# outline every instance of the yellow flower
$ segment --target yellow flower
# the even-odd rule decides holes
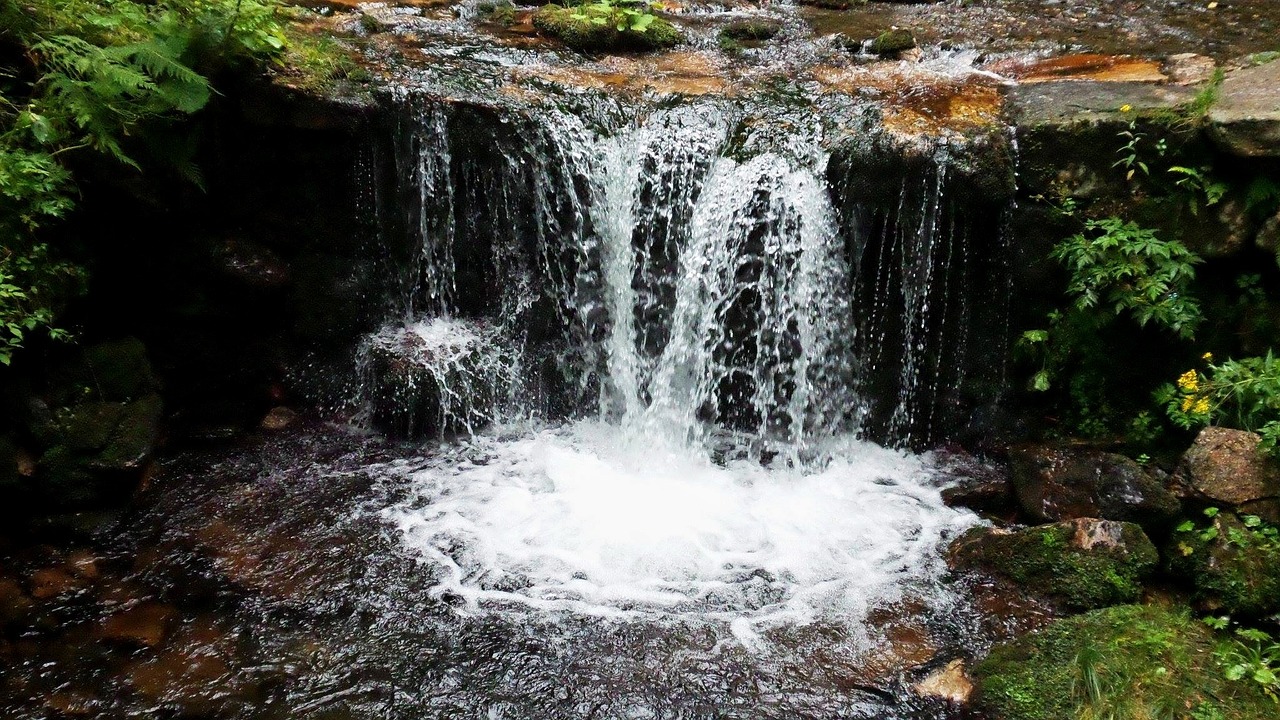
[[[1213,362],[1213,355],[1211,352],[1207,352],[1202,355],[1202,359],[1207,362]]]
[[[1188,370],[1179,377],[1177,381],[1177,385],[1183,392],[1194,392],[1198,390],[1198,376],[1195,370]]]
[[[1194,402],[1194,398],[1190,396],[1187,396],[1183,398],[1181,405],[1181,411],[1185,413],[1190,411]]]
[[[1202,397],[1196,401],[1193,410],[1195,414],[1207,414],[1210,409],[1209,399],[1206,397]]]
[[[1120,107],[1120,111],[1123,113],[1127,113],[1132,110],[1132,106],[1129,104],[1125,104]]]

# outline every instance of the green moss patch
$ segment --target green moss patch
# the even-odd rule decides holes
[[[541,32],[559,40],[569,47],[584,52],[606,52],[649,51],[672,47],[678,44],[682,38],[680,31],[664,18],[655,18],[641,31],[628,27],[622,8],[616,6],[590,5],[567,7],[551,4],[541,8],[534,17],[533,24]]]
[[[1280,533],[1254,516],[1238,517],[1232,514],[1211,511],[1206,523],[1197,524],[1189,521],[1179,526],[1172,539],[1167,553],[1171,572],[1190,580],[1196,589],[1197,599],[1211,610],[1250,616],[1260,616],[1280,611]]]
[[[883,56],[893,56],[910,49],[916,47],[916,41],[912,32],[905,29],[892,29],[881,34],[872,41],[869,46],[870,52]]]
[[[1079,520],[1034,527],[1011,533],[1002,533],[980,528],[969,532],[954,544],[952,551],[953,559],[960,566],[979,567],[1060,600],[1069,607],[1087,609],[1135,601],[1141,596],[1143,580],[1158,566],[1158,551],[1136,524],[1090,520]],[[1105,541],[1096,539],[1099,532],[1107,534]]]
[[[997,648],[973,670],[977,685],[976,703],[992,717],[1001,720],[1059,720],[1109,718],[1132,720],[1176,719],[1181,720],[1260,720],[1278,717],[1280,709],[1254,682],[1229,682],[1216,653],[1230,641],[1185,614],[1153,606],[1122,605],[1058,621],[1040,631]]]

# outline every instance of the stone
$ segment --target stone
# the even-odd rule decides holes
[[[1021,508],[1031,517],[1041,522],[1086,517],[1135,522],[1147,526],[1166,525],[1179,514],[1180,504],[1176,496],[1159,480],[1153,477],[1134,461],[1121,455],[1093,450],[1043,445],[1025,445],[1011,449],[1010,458],[1014,490]]]
[[[868,48],[870,52],[883,57],[899,57],[901,53],[916,48],[917,44],[914,35],[909,29],[895,28],[882,33],[869,43]]]
[[[947,450],[939,453],[938,473],[949,483],[941,491],[943,501],[950,507],[965,507],[976,511],[1000,514],[1006,513],[1016,505],[1011,476],[1007,468],[981,460],[962,451]]]
[[[1155,547],[1136,524],[1106,520],[1083,518],[1013,531],[992,528],[975,528],[954,542],[948,552],[948,561],[953,569],[978,570],[1006,578],[1024,589],[1037,591],[1057,599],[1068,607],[1086,609],[1134,601],[1140,597],[1143,583],[1156,569],[1159,557]]]
[[[148,647],[156,647],[163,641],[173,620],[178,614],[172,606],[152,601],[147,601],[134,605],[109,616],[103,622],[99,630],[99,637],[109,640]]]
[[[86,550],[76,550],[69,554],[65,564],[73,576],[87,580],[95,580],[101,575],[97,563],[97,558],[90,552]]]
[[[1167,57],[1162,66],[1162,71],[1168,78],[1169,82],[1178,85],[1195,85],[1210,81],[1213,77],[1216,67],[1215,61],[1210,57],[1193,53],[1179,53]]]
[[[33,607],[32,599],[27,596],[22,587],[17,580],[7,577],[0,577],[0,625],[18,621],[26,617]]]
[[[532,22],[538,31],[555,38],[572,48],[584,52],[608,52],[649,51],[673,47],[682,41],[682,34],[672,23],[660,17],[654,19],[643,34],[627,30],[620,31],[610,22],[600,23],[592,22],[593,17],[572,17],[578,12],[578,8],[566,8],[552,3],[539,8]]]
[[[294,411],[286,407],[281,406],[271,409],[260,423],[260,427],[265,430],[272,431],[276,431],[284,429],[297,420],[298,414]]]
[[[125,402],[159,390],[159,383],[154,374],[144,344],[135,337],[127,337],[120,340],[93,345],[84,352],[84,361],[89,371],[85,382],[103,401]]]
[[[1280,212],[1266,220],[1261,227],[1255,237],[1255,245],[1259,248],[1274,254],[1280,259]]]
[[[1174,491],[1185,498],[1192,498],[1223,506],[1235,506],[1265,499],[1280,498],[1280,469],[1259,450],[1261,439],[1256,433],[1212,426],[1203,429],[1183,456],[1173,476],[1175,482]]]
[[[135,471],[143,469],[154,453],[163,417],[163,401],[160,395],[153,394],[124,405],[121,409],[118,423],[109,441],[97,456],[89,461],[88,466],[95,470],[106,470]]]
[[[82,582],[65,569],[60,567],[40,569],[31,574],[29,583],[31,596],[37,599],[44,600],[70,594],[80,589]]]
[[[957,659],[950,662],[942,668],[935,671],[913,686],[913,690],[918,696],[939,699],[956,704],[962,704],[967,703],[974,689],[973,682],[966,672],[964,660]]]
[[[1280,157],[1280,62],[1272,61],[1257,66],[1240,69],[1229,74],[1221,84],[1216,101],[1208,112],[1208,135],[1226,152],[1247,157]]]

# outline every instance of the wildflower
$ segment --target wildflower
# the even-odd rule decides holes
[[[1189,412],[1194,404],[1195,400],[1192,396],[1187,396],[1182,399],[1181,406],[1181,411],[1185,413]]]
[[[1125,113],[1132,111],[1132,106],[1129,104],[1125,104],[1120,107],[1120,112]]]
[[[1202,355],[1202,360],[1209,362],[1213,362],[1213,355],[1211,352],[1207,352]]]
[[[1177,385],[1182,391],[1186,392],[1193,393],[1199,389],[1198,382],[1198,376],[1195,370],[1188,370],[1179,377],[1177,381]]]
[[[1210,409],[1210,405],[1208,397],[1200,397],[1195,403],[1193,409],[1193,413],[1203,415],[1208,413]]]

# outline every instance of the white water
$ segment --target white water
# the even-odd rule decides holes
[[[760,628],[825,619],[856,625],[869,609],[894,603],[909,594],[947,602],[932,580],[942,571],[938,544],[973,522],[973,516],[944,507],[923,458],[843,438],[828,465],[820,469],[769,468],[751,460],[719,465],[688,449],[649,441],[611,424],[584,422],[559,430],[546,429],[515,437],[482,436],[415,467],[388,468],[411,478],[416,496],[384,513],[403,532],[404,542],[436,571],[439,582],[432,593],[463,598],[465,612],[538,610],[615,617],[696,616],[730,622],[740,640],[751,644]]]
[[[739,118],[722,108],[681,106],[655,113],[612,137],[594,136],[579,122],[548,121],[543,146],[531,146],[536,163],[503,149],[509,167],[489,169],[488,212],[516,227],[519,197],[533,198],[535,243],[542,259],[554,257],[557,241],[583,248],[582,262],[572,274],[554,265],[515,261],[528,239],[515,231],[494,250],[508,331],[545,273],[561,280],[550,287],[586,326],[582,357],[594,356],[600,381],[600,418],[558,426],[526,426],[472,436],[416,464],[404,462],[380,469],[408,485],[407,499],[383,512],[438,580],[431,592],[469,613],[567,613],[610,618],[699,618],[728,624],[743,644],[759,644],[763,629],[824,620],[857,630],[868,611],[911,597],[941,608],[951,600],[941,584],[940,546],[976,519],[943,505],[926,459],[852,439],[860,413],[849,259],[824,177],[827,161],[817,123],[776,135],[766,130],[735,139],[750,157],[729,157],[726,148]],[[428,307],[452,290],[453,243],[461,238],[441,164],[449,156],[442,150],[416,167],[424,218],[446,218],[447,233],[421,224]],[[912,331],[924,327],[937,244],[946,241],[937,216],[943,180],[940,176],[905,262],[909,345],[923,344]],[[443,136],[438,112],[425,114],[424,132]],[[903,378],[920,383],[920,369],[908,364]],[[418,143],[420,154],[434,153],[438,141]]]

